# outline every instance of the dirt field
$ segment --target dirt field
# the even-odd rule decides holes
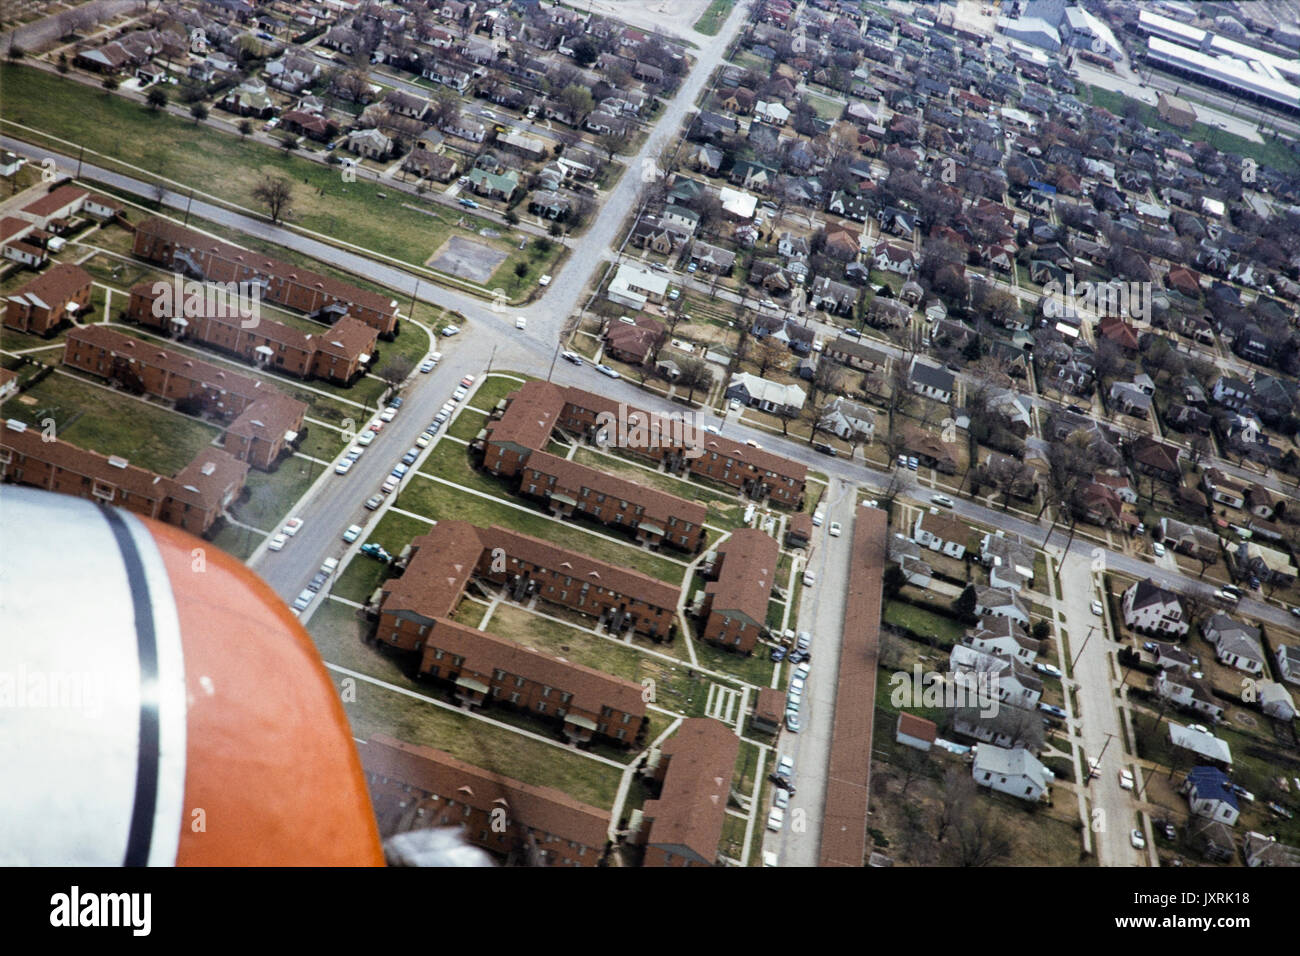
[[[496,269],[507,257],[507,253],[497,249],[477,243],[463,237],[453,236],[428,260],[427,265],[433,268],[482,283],[486,283]]]
[[[701,36],[693,31],[693,25],[708,7],[710,0],[594,0],[589,6],[594,12],[614,17],[631,26],[697,40]],[[585,9],[588,5],[575,5],[575,9]]]

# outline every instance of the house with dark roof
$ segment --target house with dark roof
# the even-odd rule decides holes
[[[1240,813],[1238,798],[1226,773],[1217,767],[1207,766],[1195,766],[1188,774],[1180,789],[1187,798],[1191,813],[1230,826],[1234,826]]]
[[[709,718],[687,718],[662,747],[651,749],[647,763],[648,778],[658,790],[658,796],[645,802],[641,810],[633,812],[631,826],[638,831],[634,840],[645,847],[643,866],[711,867],[717,864],[735,764],[740,750],[740,738],[725,725]]]
[[[718,548],[718,560],[713,567],[714,580],[706,584],[703,609],[704,625],[701,636],[706,641],[739,653],[750,654],[761,633],[765,630],[768,602],[776,582],[776,569],[780,554],[779,542],[758,529],[743,528],[737,531]]]
[[[1149,577],[1132,585],[1123,595],[1122,608],[1125,625],[1142,633],[1186,635],[1189,628],[1181,601],[1177,594],[1158,585]]]

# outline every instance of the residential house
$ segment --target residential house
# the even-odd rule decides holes
[[[1003,588],[988,587],[975,585],[976,604],[975,611],[977,615],[1007,618],[1025,628],[1029,628],[1030,620],[1028,610],[1016,592]]]
[[[732,377],[724,394],[727,398],[741,401],[745,405],[775,414],[785,410],[797,412],[802,409],[806,398],[804,390],[795,384],[784,385],[746,373],[738,373]]]
[[[776,539],[757,529],[741,528],[718,547],[718,560],[714,567],[715,579],[705,585],[703,640],[739,653],[750,654],[766,624],[768,603],[775,585],[780,546]]]
[[[73,321],[90,306],[92,278],[86,271],[70,263],[58,263],[5,296],[4,326],[39,335],[47,335]]]
[[[1185,635],[1190,627],[1184,617],[1184,610],[1177,594],[1159,586],[1150,577],[1134,584],[1124,593],[1122,603],[1123,618],[1126,626],[1143,633]]]
[[[1214,696],[1212,689],[1207,681],[1191,677],[1187,671],[1173,669],[1158,671],[1153,683],[1153,690],[1157,696],[1186,709],[1207,717],[1216,722],[1223,718],[1224,709]]]
[[[909,374],[909,387],[914,391],[945,404],[951,401],[955,383],[954,375],[945,368],[929,365],[914,357]]]
[[[948,517],[934,510],[920,512],[915,523],[912,538],[917,544],[935,551],[939,551],[955,559],[962,559],[965,555],[970,535],[970,528],[960,520]]]
[[[972,776],[976,783],[1030,802],[1038,802],[1049,789],[1049,771],[1028,750],[1021,748],[1008,749],[987,745],[979,748],[972,765]]]
[[[1195,766],[1188,774],[1180,789],[1187,798],[1191,814],[1232,826],[1236,823],[1240,812],[1237,796],[1227,775],[1219,767],[1207,766]]]
[[[827,407],[819,426],[846,441],[852,441],[856,435],[868,442],[873,441],[875,428],[875,410],[869,407],[838,396],[832,404]]]

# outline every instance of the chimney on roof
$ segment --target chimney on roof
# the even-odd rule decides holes
[[[200,470],[203,475],[208,476],[212,475],[216,469],[215,463],[206,461]]]
[[[107,460],[109,465],[123,470],[127,468],[129,463],[128,460],[119,456],[109,456]]]

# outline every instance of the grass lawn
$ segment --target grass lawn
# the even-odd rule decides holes
[[[743,855],[745,834],[747,821],[741,817],[726,813],[719,843],[718,850],[721,854],[739,861]]]
[[[717,35],[731,10],[734,0],[713,0],[692,27],[695,31],[708,36],[713,36]]]
[[[520,252],[508,234],[488,240],[476,234],[488,221],[426,202],[403,192],[385,192],[385,184],[362,180],[345,183],[338,169],[162,112],[154,112],[125,98],[92,90],[77,82],[9,62],[0,65],[0,79],[7,91],[6,118],[14,123],[32,127],[179,182],[208,191],[247,208],[261,210],[251,192],[266,175],[285,177],[294,185],[291,222],[414,265],[422,265],[451,235],[461,235],[510,253],[486,285],[489,289],[501,286],[511,296],[534,280],[537,271],[552,271],[561,247],[553,242],[547,255],[534,257],[530,248]],[[517,261],[529,262],[529,275],[521,280],[512,274]],[[467,227],[454,224],[464,216]]]
[[[685,570],[684,566],[653,554],[633,545],[594,535],[566,522],[552,520],[538,513],[525,512],[498,501],[489,500],[425,478],[418,474],[397,497],[397,507],[438,520],[447,519],[465,520],[482,527],[498,524],[521,533],[548,540],[559,546],[614,565],[630,568],[675,585],[681,585]]]
[[[479,386],[465,404],[490,412],[502,398],[518,390],[524,382],[533,378],[521,373],[508,372],[500,374],[493,374],[482,380]]]
[[[211,541],[224,551],[242,561],[246,560],[260,544],[265,536],[237,526],[227,523]]]
[[[839,119],[843,114],[844,106],[832,100],[815,95],[808,95],[807,100],[814,109],[818,117],[832,123]]]
[[[959,621],[901,601],[891,600],[885,604],[883,619],[886,624],[910,630],[918,635],[935,637],[945,644],[954,644],[959,643],[967,628]]]
[[[696,482],[689,481],[644,467],[619,456],[580,446],[574,454],[573,460],[600,470],[679,497],[704,504],[708,509],[707,523],[732,530],[742,527],[745,504],[740,498],[707,488]]]
[[[170,476],[191,462],[200,449],[210,444],[219,433],[217,428],[185,417],[118,391],[99,387],[77,377],[56,372],[6,403],[0,410],[4,417],[17,419],[41,429],[51,419],[57,439],[106,455],[121,456],[136,465]],[[29,404],[26,399],[37,399]]]
[[[446,433],[454,437],[469,441],[473,440],[489,419],[487,415],[467,409],[461,411]],[[444,443],[450,448],[454,443]]]
[[[456,622],[468,627],[479,628],[488,606],[473,599],[463,598],[452,616]]]
[[[250,468],[245,486],[246,496],[242,495],[229,509],[239,521],[270,531],[285,518],[289,517],[288,511],[320,474],[322,467],[297,457],[283,460],[275,472],[269,473]]]
[[[703,641],[696,640],[694,645],[700,665],[711,670],[731,675],[744,682],[761,687],[769,687],[775,664],[769,659],[767,649],[760,647],[749,657],[723,650]]]

